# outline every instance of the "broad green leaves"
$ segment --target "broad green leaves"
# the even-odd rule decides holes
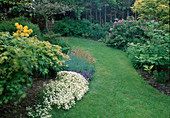
[[[32,76],[41,76],[45,78],[53,74],[56,74],[59,70],[61,68],[65,65],[65,60],[69,58],[68,56],[62,53],[61,48],[61,47],[57,45],[53,45],[48,42],[44,41],[39,41],[36,37],[32,37],[30,38],[19,36],[21,37],[13,36],[12,36],[8,33],[1,32],[0,35],[0,103],[6,103],[10,100],[16,100],[16,95],[18,99],[17,102],[21,100],[22,98],[26,96],[25,91],[27,87],[32,85],[32,78],[29,77]]]

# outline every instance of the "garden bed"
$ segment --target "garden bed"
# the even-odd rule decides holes
[[[153,75],[147,73],[147,72],[139,70],[137,70],[137,71],[141,77],[143,77],[146,82],[150,85],[156,89],[160,92],[169,96],[170,96],[170,81],[168,81],[165,83],[161,83],[155,82]]]
[[[12,101],[7,104],[0,105],[0,118],[23,118],[27,117],[26,112],[26,108],[27,106],[31,106],[35,104],[37,102],[39,93],[43,90],[43,83],[48,83],[49,79],[38,78],[34,78],[33,81],[34,81],[32,85],[32,88],[28,88],[26,94],[27,92],[27,95],[16,107]]]

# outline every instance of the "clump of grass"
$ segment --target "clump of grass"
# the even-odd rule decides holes
[[[95,57],[94,59],[93,57],[88,51],[77,49],[73,49],[71,52],[71,54],[75,55],[80,58],[83,59],[87,60],[88,63],[94,65],[96,60],[95,61]]]

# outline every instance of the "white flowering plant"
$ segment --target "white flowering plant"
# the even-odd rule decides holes
[[[76,100],[81,100],[84,95],[88,90],[89,89],[88,86],[89,84],[87,80],[80,74],[75,72],[67,71],[62,71],[57,73],[57,80],[53,81],[51,79],[50,83],[44,85],[45,88],[43,92],[43,101],[42,103],[35,106],[34,109],[30,107],[27,108],[28,112],[28,116],[33,117],[48,118],[52,117],[49,113],[50,110],[52,110],[52,106],[56,105],[58,109],[63,109],[67,110],[69,109],[75,104]]]

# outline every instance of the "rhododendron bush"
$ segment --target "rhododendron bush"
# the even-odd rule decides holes
[[[141,38],[145,38],[147,37],[145,33],[143,27],[145,26],[142,24],[146,24],[146,19],[142,19],[141,21],[141,19],[137,21],[136,19],[135,21],[133,16],[129,18],[126,19],[128,20],[122,20],[124,19],[117,21],[115,21],[113,25],[110,29],[110,32],[108,36],[107,35],[106,43],[111,46],[115,48],[122,49],[122,50],[126,50],[128,42],[133,42],[137,43],[141,42],[142,43],[146,41]]]
[[[89,84],[85,78],[81,75],[79,73],[67,71],[60,71],[62,72],[58,72],[57,76],[58,74],[57,80],[54,81],[50,80],[52,81],[48,84],[44,84],[45,91],[44,89],[43,94],[43,101],[42,103],[35,106],[35,108],[28,107],[27,109],[28,111],[28,115],[31,117],[43,117],[48,118],[46,117],[51,117],[49,111],[52,110],[52,106],[57,106],[58,109],[62,109],[60,108],[67,110],[69,109],[75,104],[76,100],[81,100],[84,95],[88,90],[88,84]]]

